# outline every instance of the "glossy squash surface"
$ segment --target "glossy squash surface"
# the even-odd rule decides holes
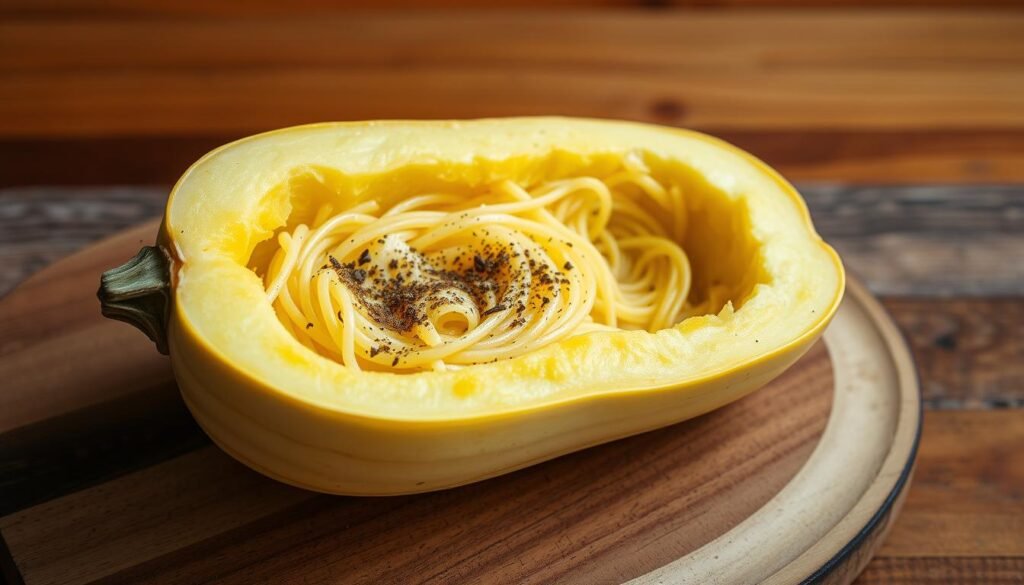
[[[844,286],[843,268],[836,254],[816,235],[804,204],[794,189],[766,165],[728,144],[698,133],[630,123],[558,118],[525,118],[471,121],[339,123],[290,128],[248,138],[213,151],[191,167],[172,191],[158,243],[171,259],[171,305],[167,342],[181,392],[197,420],[220,446],[253,468],[292,484],[337,494],[393,494],[432,490],[480,480],[588,446],[684,420],[726,404],[762,386],[799,358],[821,333],[839,304]],[[602,331],[571,337],[516,358],[449,371],[412,373],[355,372],[306,348],[289,333],[265,298],[262,272],[274,234],[307,219],[323,202],[374,199],[388,203],[438,188],[458,192],[508,178],[521,184],[584,175],[600,177],[610,174],[625,157],[639,157],[661,183],[678,186],[685,199],[690,228],[682,245],[693,267],[692,298],[721,297],[714,310],[659,331]]]

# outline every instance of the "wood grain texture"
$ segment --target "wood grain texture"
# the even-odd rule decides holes
[[[882,558],[874,559],[854,585],[872,585],[876,584],[899,585],[998,585],[1020,584],[1024,579],[1024,560],[1019,557],[1005,557],[1001,558],[983,557]]]
[[[1024,459],[1020,446],[1024,440],[1024,409],[996,411],[948,411],[926,412],[923,433],[913,487],[909,492],[898,522],[870,565],[857,581],[857,585],[892,583],[901,584],[1018,583],[1024,580]]]
[[[40,13],[23,13],[17,1],[4,4],[19,16],[0,21],[0,185],[171,182],[194,160],[215,145],[258,131],[300,122],[381,117],[459,117],[543,113],[627,118],[690,127],[719,135],[757,154],[792,178],[858,181],[1024,181],[1024,116],[1021,104],[1024,15],[1019,12],[814,10],[756,11],[397,11],[320,14],[321,0],[289,5],[290,15],[258,16],[259,4],[244,20],[195,15],[196,3],[53,0],[31,3]],[[139,13],[166,15],[177,8],[183,18],[147,18]],[[48,18],[82,9],[90,18]]]
[[[1024,14],[1014,11],[896,11],[830,10],[717,12],[627,11],[459,11],[358,12],[332,16],[225,19],[214,18],[10,20],[0,25],[5,51],[0,57],[0,72],[38,74],[113,71],[128,72],[190,70],[197,72],[292,68],[377,68],[393,74],[440,67],[452,70],[486,67],[589,72],[599,69],[639,75],[670,71],[676,74],[718,71],[736,76],[741,73],[804,73],[837,70],[847,73],[957,73],[982,67],[992,74],[1007,74],[1024,62],[1024,41],[1016,35],[1024,24]]]
[[[1015,471],[1023,468],[1019,448],[1024,420],[1024,410],[962,412],[945,411],[926,413],[925,430],[913,487],[908,496],[899,520],[877,556],[857,582],[861,585],[881,583],[1018,583],[1024,576],[1020,547],[1024,520],[1022,482]],[[259,542],[270,541],[271,536],[255,534],[271,528],[263,523],[240,532]],[[227,547],[240,533],[228,531],[225,536],[205,543],[209,547]],[[317,508],[305,510],[301,507],[279,513],[287,515],[299,513],[315,517]],[[306,541],[302,535],[290,534],[300,547]],[[221,464],[230,469],[233,463],[224,460],[211,466]],[[151,571],[161,563],[147,564]]]
[[[895,297],[884,299],[884,304],[891,313],[911,345],[920,374],[924,401],[929,409],[1024,408],[1024,332],[1024,298],[1015,296],[984,299],[930,299]]]
[[[150,16],[224,16],[326,14],[365,9],[392,10],[435,8],[479,8],[483,4],[477,0],[298,0],[285,5],[271,0],[256,0],[248,2],[237,0],[218,2],[159,0],[132,1],[128,0],[7,0],[0,8],[0,15],[27,17],[65,18],[71,16],[93,16],[97,15],[127,17]],[[960,8],[1013,7],[1019,5],[1013,0],[540,0],[500,0],[485,4],[492,9],[525,8],[558,9],[573,8],[592,9],[621,8],[658,9],[677,8],[746,8],[837,7],[924,8],[949,7]]]
[[[37,503],[44,502],[132,471],[144,468],[209,445],[210,441],[198,426],[184,405],[172,380],[163,379],[127,394],[4,433],[0,444],[0,516]]]
[[[826,180],[856,183],[884,182],[889,183],[1024,182],[1024,133],[1016,130],[929,129],[896,131],[859,128],[852,130],[825,130],[755,131],[706,127],[700,129],[733,143],[761,158],[792,180]]]
[[[846,182],[889,182],[918,183],[922,181],[943,183],[968,182],[1024,182],[1024,130],[867,130],[748,130],[728,128],[703,127],[699,129],[729,141],[761,158],[792,180],[842,180]],[[0,138],[0,186],[47,185],[169,184],[174,182],[189,165],[210,150],[242,137],[244,132],[217,136],[154,136],[23,138]]]
[[[730,406],[690,422],[577,453],[494,480],[427,495],[390,498],[351,498],[318,496],[260,477],[210,447],[0,519],[0,528],[27,583],[86,583],[102,577],[114,582],[194,583],[212,580],[222,583],[328,581],[343,577],[351,582],[396,582],[415,574],[424,582],[519,582],[526,576],[543,581],[605,582],[650,570],[702,545],[711,535],[721,533],[764,504],[801,467],[822,431],[830,403],[829,364],[821,345],[774,384]],[[765,417],[765,411],[785,409],[787,417]]]
[[[1000,411],[946,411],[926,413],[918,468],[900,520],[879,553],[879,557],[1024,557],[1024,452],[1020,447],[1024,442],[1024,411],[1016,409]]]
[[[169,188],[165,187],[138,187],[108,188],[78,190],[80,197],[72,196],[72,191],[64,189],[32,189],[0,190],[0,296],[36,271],[103,237],[109,236],[162,214]],[[144,239],[152,240],[154,235],[149,235]],[[89,284],[98,287],[98,283]]]
[[[1013,260],[1024,256],[1024,189],[1014,186],[981,186],[947,187],[937,186],[876,187],[870,186],[848,187],[809,184],[800,186],[819,232],[833,245],[853,272],[865,279],[876,294],[945,297],[956,295],[1011,295],[1024,293],[1024,263]]]
[[[250,133],[288,126],[335,120],[482,118],[496,116],[560,115],[646,121],[699,128],[810,129],[881,127],[912,130],[940,126],[963,129],[1024,126],[1024,105],[1015,97],[1024,93],[1024,80],[1013,69],[1002,75],[972,69],[955,75],[896,71],[843,72],[709,71],[657,71],[645,74],[634,71],[530,68],[518,71],[486,65],[453,68],[427,65],[391,71],[377,67],[292,67],[280,70],[256,68],[204,71],[79,71],[44,75],[5,74],[0,80],[0,132],[4,137],[83,136],[102,134],[185,135],[217,130],[223,133]],[[414,90],[419,98],[411,101],[397,97]],[[74,101],[53,97],[75,95]]]
[[[26,138],[75,136],[237,134],[314,121],[341,119],[468,117],[543,114],[610,117],[725,129],[1020,129],[1024,124],[1024,76],[1020,76],[1024,16],[1019,13],[873,13],[825,11],[738,14],[702,13],[501,13],[479,11],[466,13],[363,14],[286,20],[277,18],[218,21],[15,22],[4,25],[0,85],[0,136]]]
[[[128,395],[134,390],[151,387],[172,379],[167,358],[153,354],[151,342],[138,339],[135,330],[112,321],[108,323],[97,315],[98,301],[95,297],[97,275],[111,266],[108,257],[77,254],[34,276],[22,293],[5,298],[0,308],[0,355],[7,359],[0,375],[8,389],[3,395],[4,408],[0,409],[0,434]],[[54,346],[65,347],[72,351],[87,351],[99,354],[108,353],[123,358],[124,366],[112,369],[93,361],[83,360],[73,363],[60,361],[51,353]],[[122,233],[107,239],[106,245],[119,251],[137,249],[140,239],[152,239],[141,234],[154,234],[156,223]],[[70,392],[65,383],[72,373],[76,382]],[[12,355],[17,355],[20,366],[15,367]]]

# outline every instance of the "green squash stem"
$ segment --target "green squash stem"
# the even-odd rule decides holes
[[[97,295],[100,301],[102,314],[109,318],[126,322],[141,330],[156,344],[158,351],[165,355],[169,354],[167,336],[171,299],[170,260],[161,248],[154,246],[144,246],[136,256],[124,264],[103,273]]]

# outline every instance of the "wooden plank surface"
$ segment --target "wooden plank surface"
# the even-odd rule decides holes
[[[923,299],[914,297],[888,297],[883,300],[912,347],[921,378],[924,403],[930,409],[1024,408],[1024,322],[1024,300],[1019,296],[992,298]]]
[[[911,130],[857,129],[835,130],[753,130],[729,128],[701,127],[706,131],[754,153],[792,180],[836,180],[865,183],[884,181],[910,183],[1003,182],[1024,180],[1024,130],[931,129]],[[0,138],[0,185],[53,185],[167,184],[174,182],[190,164],[215,147],[243,137],[243,132],[218,135],[174,136],[102,136]]]
[[[1024,560],[1019,557],[959,557],[893,558],[880,556],[875,558],[854,584],[865,585],[872,583],[883,583],[889,585],[974,585],[982,583],[989,585],[1002,585],[1019,584],[1024,573]]]
[[[879,557],[902,558],[930,557],[985,558],[1024,557],[1024,486],[1024,428],[1021,409],[1007,410],[950,410],[926,412],[918,466],[901,515],[879,553]]]
[[[637,119],[699,127],[759,129],[943,128],[948,129],[1020,128],[1024,123],[1022,59],[1024,16],[1016,13],[893,15],[815,13],[730,15],[625,13],[586,15],[491,14],[472,12],[323,17],[282,23],[279,18],[218,24],[149,22],[140,27],[119,23],[13,23],[0,33],[6,46],[0,89],[1,136],[182,135],[214,131],[236,133],[331,119],[432,118],[551,114]],[[407,88],[416,88],[416,100],[405,99]],[[53,98],[75,94],[75,101]]]
[[[967,12],[943,11],[786,11],[704,12],[680,11],[545,12],[480,10],[382,13],[365,12],[311,17],[244,18],[227,21],[207,18],[123,20],[87,19],[12,19],[0,25],[5,51],[0,56],[0,71],[38,78],[54,73],[144,72],[167,74],[180,70],[198,73],[261,69],[268,71],[351,68],[376,69],[394,75],[435,68],[452,71],[491,67],[520,72],[614,69],[613,73],[631,73],[644,80],[663,74],[719,73],[740,83],[739,73],[807,76],[813,73],[871,73],[902,72],[921,79],[943,80],[965,72],[988,73],[992,83],[1001,78],[1020,83],[1013,69],[1024,62],[1024,39],[1019,37],[1024,15],[1013,11]],[[779,115],[798,116],[796,104],[788,104]]]
[[[1007,584],[1024,582],[1024,452],[1019,448],[1024,440],[1024,410],[954,411],[950,410],[926,412],[921,446],[913,483],[900,516],[882,547],[857,581],[857,585],[880,584]]]
[[[625,118],[691,127],[724,136],[755,152],[793,178],[840,178],[864,181],[1003,181],[1024,179],[1024,39],[1024,13],[1017,11],[886,11],[801,9],[753,11],[671,11],[515,12],[495,10],[256,16],[226,21],[219,16],[160,18],[18,16],[0,23],[0,184],[154,181],[171,181],[202,152],[226,140],[284,125],[323,120],[392,117],[463,117],[522,114],[559,114]]]
[[[95,16],[188,16],[201,15],[232,16],[257,14],[262,15],[327,14],[355,10],[373,9],[377,10],[422,9],[426,5],[435,8],[479,8],[482,4],[475,0],[327,0],[297,0],[284,5],[273,0],[230,0],[219,2],[206,2],[199,0],[8,0],[0,6],[0,15],[37,17]],[[574,8],[583,9],[629,8],[648,9],[689,8],[747,8],[834,7],[923,8],[948,7],[961,8],[1010,7],[1017,6],[1016,0],[497,0],[486,4],[492,9],[525,8],[556,9]]]

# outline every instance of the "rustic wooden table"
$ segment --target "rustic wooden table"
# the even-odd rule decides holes
[[[7,0],[0,12],[0,294],[42,266],[104,235],[158,214],[168,186],[193,159],[217,144],[258,130],[321,120],[549,114],[626,118],[690,127],[718,135],[757,154],[801,186],[821,231],[887,306],[906,335],[917,359],[927,411],[917,470],[901,518],[858,583],[1007,583],[1024,581],[1024,180],[1024,12],[994,8],[898,9],[851,1],[836,9],[811,2],[738,1],[729,9],[639,8],[567,8],[546,11],[534,7],[466,12],[403,10],[343,13],[315,0],[283,14],[270,0],[251,3],[244,18],[226,19],[229,8],[148,0],[134,4],[88,0]],[[0,445],[1,514],[75,489],[98,478],[82,464],[32,476],[9,447]],[[129,445],[107,446],[105,474],[123,473],[141,465]],[[166,457],[195,445],[164,445]],[[96,458],[83,443],[81,459]]]

